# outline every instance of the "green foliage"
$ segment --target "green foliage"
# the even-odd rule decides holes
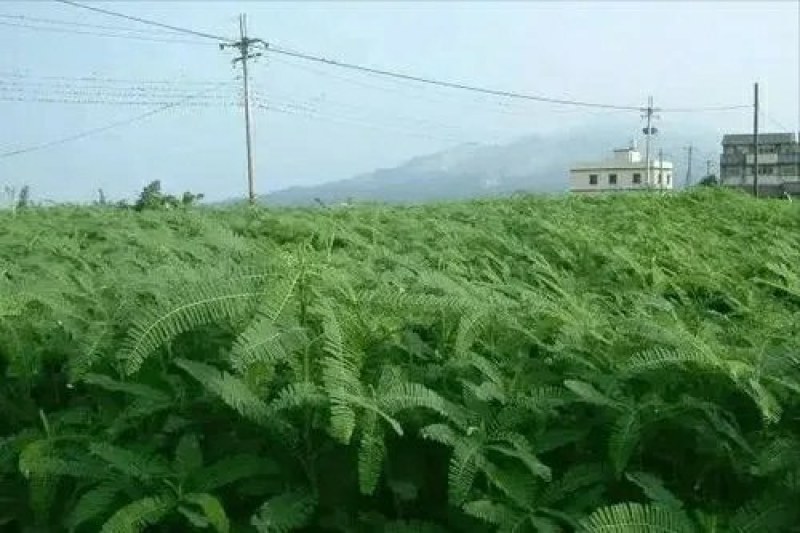
[[[718,185],[718,178],[714,175],[706,175],[708,176],[704,176],[699,182],[699,185],[702,186],[708,187],[709,186],[714,186]]]
[[[204,198],[202,194],[196,194],[189,192],[184,192],[180,199],[174,196],[164,194],[161,189],[161,185],[160,181],[156,180],[145,186],[133,206],[133,209],[137,211],[150,210],[157,210],[175,208],[180,206],[187,207],[195,204]],[[105,206],[105,200],[101,190],[100,193],[100,204]]]
[[[30,188],[28,185],[24,185],[20,190],[17,198],[16,207],[17,210],[23,210],[31,206]]]
[[[792,532],[800,521],[800,221],[797,203],[762,201],[708,187],[685,194],[512,199],[418,207],[359,206],[344,210],[164,209],[182,202],[163,195],[157,182],[145,189],[136,210],[56,207],[0,212],[0,529],[9,531],[424,532]]]

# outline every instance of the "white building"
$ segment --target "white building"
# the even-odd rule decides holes
[[[580,193],[646,190],[650,189],[671,190],[673,186],[673,164],[668,161],[651,157],[649,176],[644,158],[634,146],[627,148],[613,150],[613,157],[603,161],[579,164],[570,169],[570,191]]]

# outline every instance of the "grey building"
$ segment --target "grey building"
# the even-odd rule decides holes
[[[800,147],[797,136],[793,133],[765,133],[758,136],[758,172],[759,194],[766,196],[782,196],[786,193],[793,194],[800,194]],[[753,134],[730,134],[723,136],[720,160],[720,183],[724,186],[752,190],[753,185],[754,157]]]

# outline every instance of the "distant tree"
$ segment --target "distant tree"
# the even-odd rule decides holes
[[[161,183],[159,180],[155,180],[146,185],[134,205],[134,210],[139,211],[150,209],[158,209],[164,206],[164,198],[161,189]]]
[[[17,210],[21,210],[26,208],[30,206],[30,188],[27,184],[21,188],[19,193],[16,206]]]
[[[719,184],[716,175],[711,174],[713,175],[708,175],[704,177],[700,180],[698,185],[707,187],[711,186],[715,186]]]
[[[156,209],[169,209],[181,207],[188,207],[194,205],[201,200],[204,196],[203,194],[196,194],[188,191],[183,193],[180,199],[172,195],[166,195],[162,192],[160,181],[156,180],[145,186],[140,194],[139,198],[134,205],[134,209],[138,211]]]
[[[98,188],[98,204],[102,206],[104,206],[108,204],[107,199],[102,188]]]
[[[8,203],[8,207],[13,211],[16,207],[16,200],[17,196],[16,192],[16,188],[8,186],[4,186],[4,193],[5,199]]]
[[[201,193],[195,194],[188,191],[183,193],[181,200],[181,205],[185,207],[194,205],[198,202],[203,199],[204,195]]]

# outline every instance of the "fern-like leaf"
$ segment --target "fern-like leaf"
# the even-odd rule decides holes
[[[379,425],[375,413],[370,413],[364,419],[360,445],[358,455],[358,465],[359,485],[361,493],[367,495],[373,494],[379,481],[386,452],[383,433]]]
[[[201,492],[210,492],[248,478],[276,475],[279,471],[278,464],[266,458],[253,455],[241,454],[226,457],[213,464],[194,471],[190,476],[190,486],[195,490]]]
[[[175,471],[183,476],[187,476],[192,472],[202,467],[203,463],[203,456],[199,441],[196,435],[192,434],[188,434],[181,437],[176,448],[175,454],[174,467]]]
[[[776,533],[789,531],[795,523],[796,513],[784,503],[777,498],[764,497],[749,502],[735,512],[730,521],[729,528],[734,533]]]
[[[168,466],[160,457],[151,457],[123,448],[106,443],[99,442],[90,445],[90,452],[104,461],[115,470],[129,477],[145,481],[160,478],[168,475],[170,471]]]
[[[138,318],[131,329],[128,339],[121,352],[120,357],[129,375],[137,372],[148,357],[154,352],[174,339],[180,334],[204,325],[221,322],[226,323],[240,318],[251,312],[254,303],[261,292],[250,279],[249,283],[235,282],[218,282],[193,286],[186,301],[171,306],[167,309],[157,308],[153,313],[145,314]]]
[[[598,509],[581,522],[582,532],[587,533],[696,533],[696,528],[682,510],[653,504],[644,505],[635,503],[623,503]]]
[[[87,522],[93,520],[109,513],[118,495],[122,489],[116,482],[106,482],[91,489],[82,494],[68,516],[65,521],[65,526],[71,530],[75,529]]]
[[[185,371],[196,380],[207,390],[219,398],[226,404],[246,418],[258,423],[264,423],[268,420],[269,410],[267,405],[251,391],[247,384],[238,378],[226,372],[217,369],[207,364],[183,359],[176,359],[175,364]]]
[[[578,380],[565,380],[564,385],[582,401],[590,404],[618,409],[620,406],[619,402],[607,396],[595,388],[592,384]]]
[[[641,431],[641,423],[639,413],[637,409],[630,409],[618,417],[612,428],[608,444],[609,456],[616,475],[619,476],[624,471],[639,440]]]
[[[328,354],[322,361],[323,382],[331,403],[330,430],[333,437],[343,444],[348,444],[356,425],[356,414],[352,405],[352,399],[362,398],[362,386],[360,380],[360,370],[357,363],[357,356],[348,349],[345,345],[342,332],[338,322],[332,310],[324,309],[324,340],[325,350]]]
[[[682,502],[664,486],[663,481],[659,478],[646,472],[631,472],[626,474],[626,478],[633,483],[640,487],[646,496],[655,503],[678,508],[682,507]]]
[[[126,382],[121,382],[104,375],[98,374],[87,374],[80,379],[84,382],[112,392],[121,392],[152,403],[162,403],[170,400],[169,395],[164,392],[152,387],[140,383]]]
[[[275,398],[269,405],[269,411],[276,413],[285,410],[296,409],[302,407],[321,407],[326,405],[328,399],[325,395],[320,387],[310,382],[296,382],[288,385],[281,389]]]
[[[142,531],[148,526],[158,523],[174,506],[174,499],[164,496],[155,496],[140,499],[126,505],[114,513],[102,526],[101,533],[138,533]]]
[[[674,367],[692,366],[709,371],[719,371],[724,370],[724,361],[704,351],[694,350],[687,350],[681,351],[655,348],[637,354],[617,365],[620,376],[630,378],[648,372]]]
[[[317,505],[316,499],[309,493],[305,491],[291,491],[272,498],[263,504],[252,518],[251,523],[259,533],[287,533],[308,525]]]
[[[219,500],[211,494],[205,493],[191,493],[183,495],[183,501],[199,506],[208,522],[218,533],[228,533],[230,529],[230,525],[223,506]]]

